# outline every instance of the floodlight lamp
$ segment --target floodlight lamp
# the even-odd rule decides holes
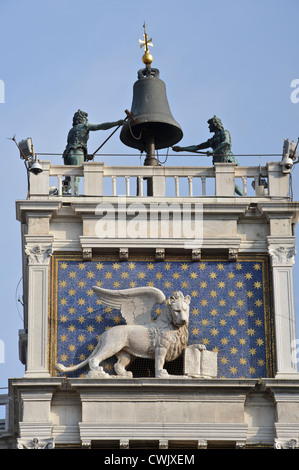
[[[32,138],[28,138],[21,141],[17,144],[20,151],[20,158],[23,159],[28,160],[29,158],[34,156],[34,150]]]

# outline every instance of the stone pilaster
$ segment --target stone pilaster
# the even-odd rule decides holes
[[[295,316],[293,286],[293,268],[295,253],[295,242],[294,237],[279,237],[267,236],[268,250],[270,257],[272,270],[275,331],[277,371],[276,377],[282,378],[290,374],[297,373],[297,364],[294,358],[293,349],[296,343]]]
[[[49,272],[49,263],[52,252],[52,236],[41,236],[36,239],[36,237],[26,236],[25,252],[27,257],[28,273],[28,291],[27,295],[28,303],[28,335],[26,376],[35,377],[49,377],[48,364],[48,294]]]

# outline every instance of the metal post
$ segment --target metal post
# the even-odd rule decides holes
[[[156,158],[155,157],[155,143],[153,134],[149,132],[147,136],[146,143],[146,157],[144,162],[144,166],[158,166],[159,164]],[[154,178],[151,177],[147,178],[147,196],[153,196],[153,179]]]

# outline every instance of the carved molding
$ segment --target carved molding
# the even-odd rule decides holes
[[[21,439],[18,440],[17,447],[19,449],[52,449],[55,447],[54,438],[44,439],[33,438],[31,441],[29,441]]]
[[[276,440],[274,444],[275,449],[298,449],[299,446],[298,441],[297,439],[289,439],[291,440],[287,441]]]
[[[161,248],[157,248],[155,251],[155,257],[156,261],[164,261],[165,259],[165,249]]]
[[[92,258],[92,248],[83,248],[82,253],[83,259],[86,260],[91,260]]]
[[[25,252],[27,256],[28,264],[49,264],[49,259],[53,252],[52,247],[53,246],[46,245],[48,246],[38,244],[36,245],[26,245],[25,250]]]
[[[129,252],[128,248],[120,248],[119,251],[119,259],[124,261],[128,260],[129,256]]]
[[[268,249],[271,259],[272,266],[293,266],[294,262],[294,258],[296,253],[295,247],[293,246],[269,246],[269,249]]]

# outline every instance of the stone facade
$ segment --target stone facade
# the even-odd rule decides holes
[[[130,448],[137,444],[144,447],[173,448],[180,446],[195,448],[208,448],[219,443],[237,448],[260,446],[282,448],[299,447],[298,402],[299,376],[297,372],[294,299],[292,270],[295,256],[294,226],[297,222],[299,205],[289,197],[289,175],[283,173],[279,163],[270,163],[265,167],[237,167],[233,164],[216,164],[215,168],[175,167],[107,167],[101,163],[88,162],[81,167],[52,166],[49,162],[41,162],[44,171],[38,175],[30,175],[30,191],[28,199],[16,202],[17,218],[21,225],[23,254],[24,304],[24,329],[20,331],[20,359],[25,365],[25,377],[9,380],[10,406],[6,429],[0,436],[0,447],[34,448],[115,446],[119,448]],[[264,295],[263,314],[266,319],[264,337],[266,360],[265,373],[261,379],[253,370],[248,377],[220,377],[221,350],[217,327],[213,329],[213,352],[208,340],[206,351],[193,350],[197,333],[189,331],[191,341],[185,353],[185,372],[163,379],[148,377],[95,379],[57,375],[53,366],[57,352],[58,318],[57,279],[54,268],[56,259],[77,259],[82,268],[100,257],[120,263],[129,263],[138,258],[165,266],[169,261],[178,259],[197,264],[217,260],[229,270],[245,260],[265,259]],[[62,195],[62,176],[81,177],[84,184],[82,195]],[[249,196],[248,181],[258,181],[260,170],[268,185]],[[152,197],[143,196],[142,185],[149,176],[154,178],[154,193]],[[235,178],[242,179],[244,197],[234,197]],[[238,313],[237,307],[228,311],[223,307],[223,325]],[[125,182],[125,196],[118,196],[117,181],[121,177]],[[174,180],[175,193],[168,197],[166,187],[170,178]],[[50,179],[57,178],[57,191],[49,195]],[[208,183],[215,182],[213,194],[208,195]],[[78,302],[77,294],[70,289],[69,297]],[[139,182],[139,197],[135,192],[136,177]],[[183,208],[189,211],[186,218],[182,218]],[[183,193],[182,179],[188,182]],[[210,364],[209,373],[205,373],[205,364]],[[207,285],[213,281],[206,278]],[[206,354],[206,363],[201,359]],[[202,314],[194,311],[193,316]]]

